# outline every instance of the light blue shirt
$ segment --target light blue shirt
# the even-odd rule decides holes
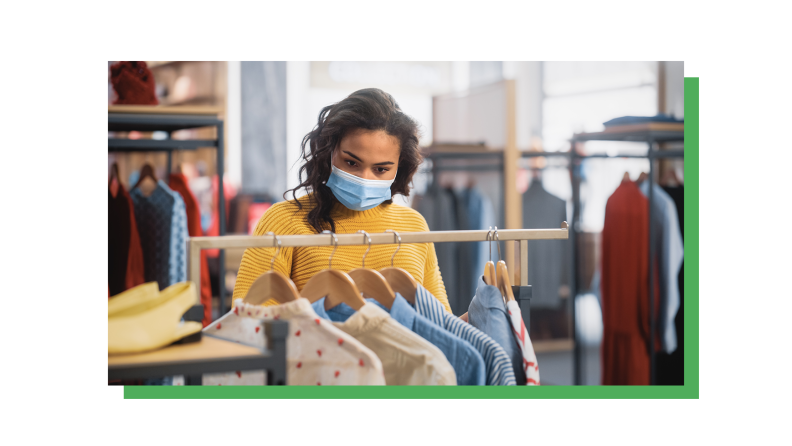
[[[502,295],[497,287],[488,285],[483,281],[483,277],[479,276],[476,292],[468,310],[468,319],[470,324],[489,336],[501,346],[511,360],[511,365],[514,371],[516,382],[525,383],[526,379],[523,363],[522,351],[513,333]]]
[[[455,370],[458,385],[484,385],[486,381],[486,370],[484,360],[477,350],[469,343],[437,326],[421,315],[397,292],[396,297],[390,311],[374,299],[366,299],[366,301],[375,305],[390,313],[391,317],[402,325],[420,336],[440,349]],[[328,310],[324,309],[324,297],[312,304],[314,311],[321,317],[336,322],[344,322],[356,311],[347,305],[342,303]]]
[[[660,313],[658,317],[658,330],[664,352],[671,353],[676,350],[677,346],[676,330],[674,321],[680,305],[680,300],[678,284],[678,274],[683,261],[683,244],[676,206],[673,200],[660,186],[653,184],[652,216],[654,223],[655,232],[652,236],[655,246],[655,251],[660,277]],[[639,186],[642,193],[648,198],[649,186],[650,181],[646,180]]]
[[[418,283],[416,293],[416,311],[433,323],[468,342],[479,352],[484,360],[487,374],[486,385],[516,385],[514,371],[509,357],[501,346],[494,340],[470,324],[447,312],[441,302],[422,286]]]

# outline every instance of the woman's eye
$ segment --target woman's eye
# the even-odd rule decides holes
[[[357,164],[353,161],[349,160],[346,160],[347,164],[351,167],[355,167],[356,165]]]
[[[384,173],[389,171],[389,169],[383,168],[377,168],[377,172],[380,173]]]

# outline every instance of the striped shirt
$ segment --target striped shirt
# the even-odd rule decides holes
[[[480,353],[484,360],[487,374],[486,385],[516,385],[516,381],[510,358],[499,344],[479,330],[446,311],[442,303],[418,283],[415,298],[415,306],[418,313],[437,325],[445,329],[454,335],[470,343]]]

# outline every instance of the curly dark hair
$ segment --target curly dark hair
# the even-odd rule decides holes
[[[298,207],[302,210],[302,204],[296,198],[296,193],[301,187],[311,194],[310,200],[317,205],[307,214],[308,223],[318,232],[328,228],[335,233],[335,223],[331,216],[331,211],[337,200],[329,187],[325,185],[331,173],[331,158],[334,150],[346,135],[358,130],[376,131],[382,130],[399,140],[400,150],[397,174],[391,188],[391,196],[396,194],[409,195],[411,181],[422,160],[419,145],[419,132],[417,122],[402,112],[394,98],[389,94],[377,88],[369,88],[356,91],[340,102],[324,107],[319,114],[317,124],[312,131],[305,135],[301,144],[302,158],[305,162],[299,169],[299,178],[301,182],[298,186],[285,192],[283,198],[290,192]],[[391,204],[392,199],[385,202]]]

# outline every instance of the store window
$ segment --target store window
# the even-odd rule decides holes
[[[658,62],[544,62],[542,83],[544,96],[542,107],[542,127],[544,148],[548,151],[568,151],[570,147],[569,139],[574,133],[602,131],[604,122],[616,117],[629,115],[640,116],[651,116],[656,114],[658,109]],[[581,230],[589,232],[600,232],[604,222],[605,205],[608,198],[617,187],[624,173],[628,171],[633,179],[649,168],[648,161],[643,159],[625,159],[611,160],[591,159],[584,162],[582,173],[584,177],[581,192]],[[543,176],[543,184],[548,191],[569,201],[572,195],[568,171],[561,169],[548,169]],[[628,153],[641,154],[647,152],[647,145],[643,143],[605,142],[586,142],[585,153]]]

